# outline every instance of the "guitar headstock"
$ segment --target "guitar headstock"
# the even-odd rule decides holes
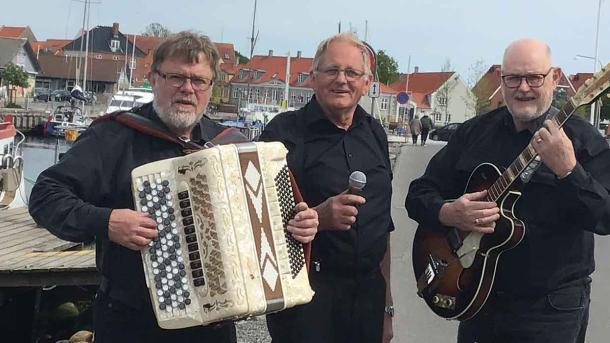
[[[596,100],[600,96],[610,87],[610,63],[605,66],[591,78],[586,81],[578,90],[577,93],[571,98],[576,108],[577,107],[584,105],[590,104]]]

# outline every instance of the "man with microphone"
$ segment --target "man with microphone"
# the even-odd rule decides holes
[[[280,114],[268,124],[260,139],[264,141],[282,141],[289,151],[287,159],[305,201],[318,212],[319,222],[318,233],[313,242],[310,281],[315,294],[311,303],[267,316],[269,330],[274,343],[307,342],[331,343],[344,342],[364,342],[368,343],[389,342],[392,336],[392,318],[393,312],[390,282],[389,232],[393,229],[390,211],[392,173],[388,155],[387,137],[379,123],[358,105],[360,98],[367,93],[371,80],[370,62],[366,46],[352,33],[342,33],[321,42],[314,58],[310,79],[315,94],[307,105],[299,110]]]

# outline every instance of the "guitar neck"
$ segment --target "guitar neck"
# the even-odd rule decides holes
[[[486,200],[497,202],[500,198],[509,188],[520,175],[525,171],[527,166],[536,158],[537,154],[530,142],[527,146],[517,157],[488,190]],[[577,107],[570,101],[568,101],[559,112],[547,119],[555,121],[560,128],[574,112]]]

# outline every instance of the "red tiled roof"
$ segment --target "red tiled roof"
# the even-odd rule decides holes
[[[395,90],[388,85],[385,84],[381,82],[380,85],[380,92],[384,94],[398,94],[398,91]]]
[[[137,48],[148,54],[150,54],[158,44],[162,38],[163,37],[150,36],[136,35],[136,39],[135,43]],[[127,35],[127,36],[129,40],[133,42],[133,35]]]
[[[409,78],[408,92],[430,94],[439,89],[455,72],[418,72],[409,74]],[[399,81],[391,84],[390,87],[399,92],[406,90],[407,74],[401,74]]]
[[[66,45],[70,43],[71,41],[72,40],[52,39],[48,39],[45,41],[32,42],[32,48],[35,52],[47,50],[53,53],[55,53]]]
[[[214,44],[219,52],[221,58],[223,59],[224,63],[235,64],[236,62],[236,56],[234,48],[234,45],[230,43],[219,43],[215,42]]]
[[[3,26],[1,27],[0,28],[0,37],[20,38],[26,29],[26,27],[15,27]]]
[[[585,81],[593,77],[593,73],[576,73],[578,74],[571,75],[569,76],[569,80],[573,86],[576,91],[585,83]],[[571,96],[575,94],[575,92],[574,92],[568,94]]]
[[[428,96],[438,90],[455,72],[417,72],[415,73],[408,74],[408,92],[411,94],[410,99],[417,104],[418,107],[423,108],[431,108],[431,105],[428,100]],[[399,80],[391,84],[389,87],[393,89],[397,92],[406,91],[407,74],[401,74]]]
[[[264,56],[256,55],[245,65],[239,65],[231,83],[244,83],[259,84],[267,82],[273,79],[285,82],[287,56]],[[294,87],[301,87],[310,88],[309,75],[303,83],[297,83],[299,74],[304,73],[309,74],[313,62],[313,58],[295,57],[291,57],[290,75],[291,73],[290,85]],[[245,69],[261,71],[262,75],[257,79],[252,78],[254,73],[250,73],[241,79],[239,70]]]

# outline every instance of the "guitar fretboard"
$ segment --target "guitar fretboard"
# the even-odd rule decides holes
[[[533,147],[530,143],[517,157],[488,190],[486,200],[497,202],[500,198],[509,188],[517,178],[536,157],[538,155]],[[568,101],[559,112],[547,119],[555,121],[560,128],[573,113],[576,108],[572,102],[573,101]]]

